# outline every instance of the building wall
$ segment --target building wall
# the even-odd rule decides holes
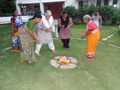
[[[77,9],[79,6],[79,4],[78,0],[66,0],[63,7],[69,6],[73,6]]]
[[[21,14],[20,7],[19,8],[18,3],[29,4],[38,3],[40,5],[40,9],[43,15],[44,11],[44,3],[42,2],[48,2],[46,3],[52,2],[50,3],[56,2],[60,2],[64,0],[16,0],[16,7],[18,11],[19,14]],[[63,8],[67,6],[73,6],[77,9],[79,6],[79,1],[85,1],[85,0],[65,0],[64,5],[63,3]],[[87,0],[86,1],[90,1],[88,3],[89,7],[91,5],[95,5],[96,7],[97,1],[98,0]],[[118,6],[120,9],[120,0],[118,0],[117,8]],[[113,0],[110,0],[109,5],[113,5]],[[101,5],[104,5],[104,0],[101,0]]]
[[[89,0],[89,6],[92,5],[96,6],[97,2],[97,0]]]
[[[21,3],[25,4],[32,3],[39,3],[41,1],[39,0],[16,0],[17,3]]]

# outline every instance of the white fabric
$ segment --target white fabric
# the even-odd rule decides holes
[[[46,27],[47,28],[53,27],[52,28],[51,30],[54,32],[55,32],[55,29],[53,16],[50,17],[48,21],[46,19],[44,15],[42,15],[42,20],[44,24]]]
[[[16,21],[15,19],[14,25],[18,26],[22,26],[23,28],[23,24],[22,19],[20,16],[17,16]]]
[[[99,28],[99,20],[93,20],[97,25]]]
[[[8,17],[0,17],[0,24],[4,24],[11,23],[11,18],[12,16]],[[27,16],[19,16],[22,18],[23,22],[27,22],[29,19],[29,17]],[[30,16],[30,18],[31,18],[31,17]]]
[[[56,28],[56,37],[59,37],[58,30],[58,25]]]
[[[42,46],[42,44],[36,44],[36,48],[35,53],[38,54],[40,53],[40,50]],[[48,42],[49,49],[53,51],[54,49],[55,51],[55,47],[53,43],[53,42],[49,43]]]
[[[46,28],[45,23],[44,25],[43,20],[41,20],[38,24],[38,31],[37,34],[39,39],[40,37],[40,43],[43,44],[47,44],[53,42],[53,41],[52,37],[51,32],[47,32],[43,30],[40,29],[42,28]]]

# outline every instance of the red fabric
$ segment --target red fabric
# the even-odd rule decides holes
[[[87,31],[91,30],[96,29],[100,30],[96,23],[93,21],[89,21],[87,25]]]
[[[16,19],[13,17],[11,18],[11,22],[13,22],[14,23]]]

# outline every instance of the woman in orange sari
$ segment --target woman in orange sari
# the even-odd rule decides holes
[[[86,25],[87,23],[87,31],[82,31],[81,34],[85,34],[81,37],[84,38],[86,35],[87,37],[87,55],[86,53],[87,60],[94,60],[95,52],[96,47],[98,43],[100,35],[100,30],[98,26],[97,26],[95,22],[91,21],[91,17],[89,15],[85,15],[83,18],[83,21]]]

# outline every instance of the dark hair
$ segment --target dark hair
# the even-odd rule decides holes
[[[43,17],[39,14],[34,14],[34,16],[30,19],[29,20],[35,19],[37,16],[37,18],[41,18]]]
[[[65,10],[61,13],[64,14],[68,14],[68,11]]]
[[[100,11],[95,11],[98,12],[99,12],[100,15]]]
[[[13,13],[18,10],[16,8],[15,10],[14,8]],[[14,13],[13,16],[14,18]]]

